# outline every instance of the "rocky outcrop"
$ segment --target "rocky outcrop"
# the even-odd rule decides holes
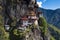
[[[41,18],[41,20],[39,20],[40,17],[43,17],[42,15],[40,15],[41,13],[39,12],[39,14],[38,14],[39,16],[37,16],[37,14],[38,12],[37,9],[38,9],[38,7],[36,3],[36,0],[29,0],[29,1],[28,0],[13,0],[13,1],[12,0],[6,0],[6,4],[5,1],[4,2],[5,4],[3,5],[4,7],[3,7],[4,9],[3,9],[4,11],[3,12],[4,12],[4,28],[8,28],[8,31],[5,32],[9,32],[9,38],[10,40],[51,40],[49,39],[50,37],[49,37],[49,33],[47,33],[47,31],[44,31],[47,30],[47,27],[46,24],[45,24],[46,22],[45,22],[45,19]],[[23,17],[25,17],[25,16],[28,17],[27,14],[29,14],[30,17],[29,17],[30,19],[27,21],[32,22],[32,25],[28,25],[27,27],[24,23],[24,26],[23,25],[21,26],[22,23],[20,23],[21,22],[21,17],[23,20],[25,20],[25,21],[23,21],[25,23],[26,20]],[[15,26],[11,25],[13,21],[15,23]],[[39,20],[40,25],[38,24],[38,20]],[[41,26],[40,25],[42,25],[42,28],[40,29]],[[5,26],[5,25],[8,25],[8,26]],[[34,19],[35,17],[36,19]],[[36,26],[35,24],[37,24]],[[14,20],[14,19],[16,19]],[[34,24],[34,23],[36,23]],[[30,27],[30,26],[32,26]],[[5,30],[7,30],[5,29]],[[32,12],[31,11],[32,11]],[[34,17],[33,17],[34,16]],[[35,20],[36,20],[36,21]],[[15,21],[15,22],[14,21]],[[34,21],[35,21],[35,22]],[[42,22],[41,22],[42,21]],[[42,23],[42,24],[41,24]],[[34,25],[33,24],[34,24]],[[19,28],[20,27],[20,28]],[[46,28],[46,29],[45,29]],[[16,30],[15,30],[16,29]]]

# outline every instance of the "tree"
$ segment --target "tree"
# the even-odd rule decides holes
[[[48,39],[47,34],[48,34],[47,27],[47,23],[44,17],[39,17],[38,23],[39,25],[39,27],[41,31],[41,35],[43,38],[43,40],[44,40]]]
[[[44,17],[40,17],[38,21],[38,23],[42,31],[42,32],[46,33],[47,29],[47,23]]]

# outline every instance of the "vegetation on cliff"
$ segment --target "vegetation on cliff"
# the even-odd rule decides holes
[[[40,17],[38,21],[38,23],[42,32],[45,34],[43,35],[46,35],[48,26],[47,27],[47,23],[44,17]]]
[[[26,31],[23,32],[23,33],[19,32],[16,28],[14,31],[12,31],[9,33],[5,31],[4,27],[3,27],[3,17],[2,16],[0,16],[0,40],[13,40],[13,39],[15,40],[15,39],[18,40],[18,39],[21,39],[22,37],[25,38],[26,35],[26,33],[31,32],[31,28],[32,28],[32,26],[35,26],[34,28],[36,28],[36,26],[35,25],[32,25],[30,27],[26,29]],[[56,39],[57,40],[57,39],[60,40],[59,38],[60,38],[60,30],[54,26],[50,24],[47,25],[47,23],[44,17],[40,17],[38,21],[39,22],[39,28],[42,34],[43,33],[43,36],[46,36],[49,33],[50,34],[50,40],[55,40]],[[52,33],[53,31],[51,31],[51,29],[55,31],[55,33],[53,33],[53,34],[58,33],[56,35],[52,35]],[[58,38],[56,38],[56,35],[57,35]],[[51,28],[51,29],[48,29],[48,28]],[[12,35],[11,33],[13,33]],[[47,37],[49,37],[48,35]],[[48,25],[50,25],[48,26]],[[50,30],[48,31],[48,30]],[[15,35],[13,36],[13,35]],[[11,34],[11,35],[10,35]]]

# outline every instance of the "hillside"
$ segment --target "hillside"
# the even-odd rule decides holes
[[[53,10],[49,9],[47,9],[39,8],[39,10],[43,12],[44,17],[46,18],[47,22],[56,26],[58,27],[56,28],[60,28],[60,9]]]
[[[48,24],[49,27],[48,28],[50,32],[50,33],[56,40],[60,40],[60,29],[59,29],[55,26],[51,24]]]

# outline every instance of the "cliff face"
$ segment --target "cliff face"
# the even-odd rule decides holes
[[[1,38],[0,39],[4,38],[2,39],[5,40],[50,40],[50,34],[47,28],[46,21],[44,21],[45,19],[44,18],[40,18],[39,22],[40,21],[42,21],[42,24],[40,23],[42,25],[38,26],[32,25],[26,28],[26,30],[21,30],[23,29],[19,30],[18,29],[10,30],[10,32],[6,32],[3,26],[3,22],[2,24],[3,20],[0,15],[0,25],[1,23],[0,28],[0,33],[1,37],[0,35]],[[2,31],[1,32],[1,30],[2,30]],[[3,36],[3,34],[4,34],[4,35]]]
[[[1,5],[3,8],[2,10],[3,10],[3,16],[4,16],[4,29],[5,29],[5,31],[4,32],[6,31],[6,32],[8,32],[9,35],[7,36],[7,40],[9,36],[9,40],[50,40],[50,35],[48,31],[47,23],[43,16],[40,16],[40,17],[36,15],[39,15],[39,14],[37,14],[38,12],[37,9],[38,9],[38,6],[37,5],[36,2],[35,2],[36,0],[33,0],[33,1],[32,0],[29,1],[28,0],[6,0],[6,1],[3,1],[3,5]],[[32,25],[30,25],[28,24],[28,26],[26,26],[24,23],[26,22],[26,17],[28,17],[27,14],[31,14],[31,15],[29,15],[30,17],[29,17],[30,19],[29,19],[29,22],[32,22]],[[35,20],[37,20],[38,23],[38,25],[36,25],[34,23]],[[20,23],[21,22],[21,19],[24,19],[22,20],[23,21],[23,23]],[[35,18],[37,17],[37,19],[34,19],[34,17],[33,16],[35,16]],[[35,15],[32,14],[34,11]],[[33,17],[33,19],[30,18]],[[13,24],[16,24],[13,26]],[[24,24],[24,25],[21,25],[21,24]],[[32,13],[30,12],[33,11]],[[7,28],[8,30],[6,30]],[[25,17],[25,18],[22,17]],[[41,14],[41,13],[40,13]],[[38,20],[37,19],[38,19]],[[24,20],[24,21],[23,21]],[[31,20],[31,21],[30,20]],[[2,27],[1,27],[2,28]],[[4,33],[3,33],[4,34]],[[4,38],[5,38],[5,37]]]

